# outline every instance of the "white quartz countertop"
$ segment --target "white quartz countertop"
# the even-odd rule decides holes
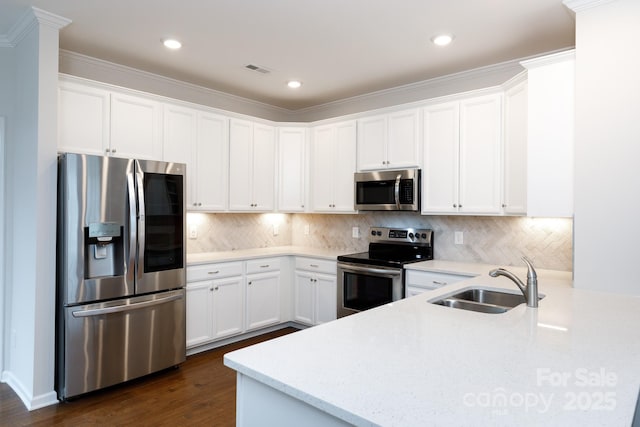
[[[538,271],[540,293],[545,295],[537,309],[527,308],[524,304],[502,314],[484,314],[430,304],[427,300],[475,285],[518,291],[515,285],[504,277],[490,278],[486,266],[457,265],[441,261],[411,264],[411,269],[473,274],[478,276],[442,288],[226,354],[225,364],[241,373],[355,425],[408,426],[443,425],[488,425],[629,426],[633,417],[640,381],[640,298],[572,289],[570,273]],[[523,277],[522,270],[508,268]]]
[[[301,246],[281,246],[275,247],[244,249],[229,251],[212,252],[187,254],[187,265],[193,265],[242,260],[275,256],[307,256],[332,260],[336,260],[337,256],[343,254],[353,252],[346,250],[340,250],[316,248]]]

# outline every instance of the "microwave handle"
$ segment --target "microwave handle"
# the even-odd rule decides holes
[[[395,200],[397,209],[400,210],[400,190],[401,174],[398,174],[395,181],[395,189],[394,187],[395,193]]]

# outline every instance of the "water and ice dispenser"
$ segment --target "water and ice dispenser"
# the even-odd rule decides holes
[[[124,250],[123,229],[123,225],[113,222],[103,222],[99,223],[92,223],[85,227],[85,279],[97,278],[108,276],[119,276],[124,274]]]

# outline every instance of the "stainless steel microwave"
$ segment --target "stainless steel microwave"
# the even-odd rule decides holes
[[[363,211],[420,211],[420,169],[405,169],[403,170],[392,170],[365,172],[359,172],[354,174],[355,200],[355,209]]]

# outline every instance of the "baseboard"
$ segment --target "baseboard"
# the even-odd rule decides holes
[[[22,401],[26,408],[30,411],[59,403],[56,392],[52,391],[36,396],[32,396],[22,382],[9,371],[3,371],[2,374],[1,381],[9,385]]]
[[[286,328],[291,327],[298,329],[304,329],[310,326],[291,321],[290,321],[289,322],[283,323],[242,334],[233,336],[187,349],[186,355],[189,356],[199,353],[217,348],[240,341],[267,333]]]

